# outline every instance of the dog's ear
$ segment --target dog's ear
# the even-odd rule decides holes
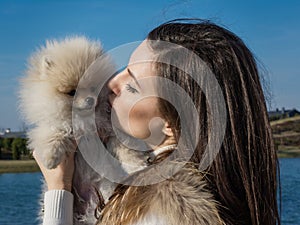
[[[49,55],[45,55],[42,57],[41,68],[42,66],[42,71],[41,78],[45,78],[48,74],[49,70],[50,72],[52,68],[55,64],[54,62]]]

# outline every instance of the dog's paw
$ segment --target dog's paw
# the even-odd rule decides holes
[[[57,166],[63,159],[66,153],[71,151],[75,151],[76,149],[76,145],[75,141],[71,138],[66,137],[60,138],[58,138],[63,136],[61,135],[59,136],[58,136],[52,141],[48,143],[48,149],[45,149],[44,153],[44,164],[48,169],[52,169],[57,167]]]
[[[65,154],[60,152],[55,150],[52,150],[48,151],[48,154],[45,154],[43,159],[43,163],[45,167],[49,169],[53,169],[57,167],[60,162],[62,161],[64,155]]]

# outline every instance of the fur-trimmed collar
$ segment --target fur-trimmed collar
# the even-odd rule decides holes
[[[195,166],[190,163],[188,163],[171,177],[153,185],[137,186],[119,185],[102,212],[101,219],[97,225],[179,225],[198,225],[207,224],[222,225],[224,224],[219,215],[218,210],[218,203],[214,200],[213,196],[207,188],[206,183],[203,177],[203,174],[198,171]],[[139,179],[139,184],[143,184],[145,180],[145,173],[139,172],[134,177],[135,181]],[[172,162],[170,167],[167,168],[172,168]],[[175,165],[179,164],[173,163]]]

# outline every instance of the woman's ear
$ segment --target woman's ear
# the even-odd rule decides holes
[[[174,134],[171,127],[168,122],[165,122],[164,126],[162,130],[162,131],[166,136],[170,137],[174,137]]]

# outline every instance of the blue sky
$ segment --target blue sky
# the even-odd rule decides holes
[[[18,77],[22,76],[26,66],[26,60],[34,50],[48,39],[55,38],[62,38],[66,36],[79,34],[101,40],[106,51],[119,45],[134,41],[142,40],[150,30],[161,23],[171,19],[182,17],[195,17],[209,19],[230,29],[244,40],[267,72],[267,78],[272,96],[271,103],[268,109],[282,108],[296,108],[300,111],[300,71],[298,67],[300,63],[300,1],[294,0],[285,1],[267,0],[251,0],[246,1],[234,0],[208,0],[172,1],[162,0],[140,1],[108,1],[66,0],[58,1],[0,0],[0,7],[0,129],[9,127],[17,131],[23,126],[17,109],[17,103]]]

